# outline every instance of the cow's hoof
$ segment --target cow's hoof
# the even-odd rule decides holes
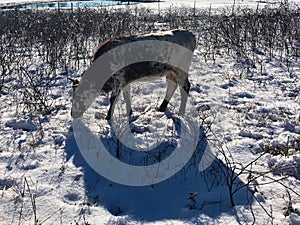
[[[163,104],[156,110],[160,112],[165,112],[167,107],[166,104]]]
[[[160,112],[165,112],[166,109],[161,107],[160,107],[156,110]]]
[[[163,112],[165,112],[168,104],[169,102],[168,101],[164,99],[164,100],[160,106],[158,110],[158,111]]]

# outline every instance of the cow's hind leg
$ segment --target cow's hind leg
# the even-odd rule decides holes
[[[106,120],[110,120],[113,113],[114,108],[114,104],[117,97],[117,94],[112,94],[110,98],[110,106],[106,117],[105,118]]]
[[[126,115],[129,116],[132,114],[131,101],[130,93],[131,91],[131,85],[129,84],[127,85],[123,88],[123,95],[126,105]]]
[[[165,97],[163,101],[158,110],[161,112],[163,112],[165,111],[167,106],[175,91],[177,87],[177,84],[174,72],[170,71],[166,72],[166,78],[167,88]]]
[[[189,97],[190,83],[188,79],[188,74],[184,72],[183,71],[179,77],[178,84],[179,82],[181,97],[181,102],[179,111],[179,115],[182,116],[185,114],[186,107],[187,101],[188,95]]]

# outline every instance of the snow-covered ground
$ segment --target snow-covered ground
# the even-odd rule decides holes
[[[180,0],[168,0],[164,1],[161,1],[159,4],[163,6],[168,6],[172,5],[177,6],[194,6],[194,2],[196,2],[196,5],[201,6],[199,5],[204,5],[206,6],[211,4],[216,5],[214,4],[222,5],[231,4],[234,2],[231,0],[224,0],[220,1],[216,0],[211,1],[205,0],[195,0],[197,1],[191,0],[184,1]],[[13,1],[9,0],[1,0],[0,3],[3,4],[12,4],[19,3],[38,2],[50,2],[50,1],[54,2],[58,2],[60,1],[52,0],[17,0]],[[144,3],[143,6],[151,7],[152,5],[156,5],[159,3]],[[238,3],[244,3],[244,1],[238,0],[235,2]],[[248,1],[247,1],[246,4],[250,2]]]
[[[213,7],[211,8],[229,7],[233,5],[233,3],[234,3],[238,5],[248,5],[246,6],[253,5],[257,5],[257,1],[247,0],[248,1],[240,0],[235,0],[237,1],[231,0],[220,0],[222,1],[216,0],[195,0],[197,1],[190,0],[186,1],[176,0],[175,1],[169,0],[165,0],[167,1],[162,1],[158,3],[154,3],[140,4],[145,7],[162,8],[179,7],[196,7],[201,8],[206,7],[204,8]],[[265,1],[268,2],[270,1]]]
[[[251,76],[245,73],[246,62],[238,62],[219,51],[215,60],[205,62],[201,56],[201,49],[197,49],[194,54],[190,72],[191,87],[188,108],[191,118],[201,122],[205,117],[204,129],[210,128],[209,141],[204,140],[202,145],[209,145],[217,157],[206,171],[199,171],[198,166],[199,160],[194,158],[175,176],[158,184],[142,187],[134,187],[118,184],[105,179],[94,171],[83,158],[75,141],[70,114],[72,91],[65,79],[59,80],[53,95],[56,99],[57,109],[56,114],[42,116],[38,119],[24,118],[16,116],[16,107],[9,94],[1,95],[0,108],[1,127],[0,134],[0,224],[150,224],[300,224],[300,65],[297,61],[291,71],[274,59],[265,65],[262,74],[258,67]],[[132,87],[133,116],[132,128],[142,148],[157,140],[157,133],[161,141],[175,143],[179,129],[177,112],[181,94],[177,91],[166,114],[155,111],[165,90],[165,83],[163,79],[150,83],[140,83]],[[114,142],[110,126],[101,114],[107,111],[107,98],[100,96],[86,115],[92,129],[113,146]],[[246,185],[253,175],[259,177],[249,184],[250,190],[243,188],[232,196],[236,207],[231,207],[228,188],[224,178],[226,173],[236,178],[234,188]],[[167,7],[173,5],[194,5],[194,1],[162,1],[160,6]],[[221,6],[232,3],[196,1],[196,6],[214,4]],[[263,151],[278,151],[287,150],[286,156],[265,153],[258,159]],[[140,159],[130,152],[122,154],[136,161]],[[240,168],[245,169],[243,174],[239,175]],[[9,3],[9,0],[4,0],[0,3]],[[158,3],[153,3],[151,7],[156,7]],[[251,191],[255,191],[253,199]],[[149,161],[156,160],[149,157]]]
[[[230,6],[234,3],[238,5],[256,5],[260,1],[250,0],[235,0],[237,1],[231,0],[189,0],[185,1],[181,0],[167,0],[158,2],[150,3],[142,3],[138,5],[142,7],[153,8],[161,8],[161,9],[175,6],[180,7],[184,7],[188,6],[190,7],[194,7],[194,6],[202,8],[203,7],[208,7],[210,6],[214,8]],[[14,1],[8,0],[1,0],[0,3],[1,5],[10,4],[16,4],[42,2],[62,2],[64,1],[50,0],[18,0]],[[276,2],[273,0],[268,0],[266,1],[261,1],[260,4]]]

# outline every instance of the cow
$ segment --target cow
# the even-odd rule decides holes
[[[132,112],[130,98],[130,83],[140,79],[146,79],[151,77],[164,76],[166,77],[167,88],[165,96],[163,101],[157,111],[165,112],[166,108],[178,85],[180,86],[181,96],[181,102],[179,111],[179,115],[183,115],[185,111],[187,99],[190,87],[190,83],[188,79],[188,73],[172,65],[169,65],[165,63],[152,61],[142,61],[144,62],[139,62],[126,66],[114,74],[107,80],[102,89],[107,94],[111,93],[110,100],[110,106],[107,114],[106,119],[110,120],[113,112],[114,102],[122,89],[126,105],[127,115],[131,115]],[[164,31],[160,32],[117,37],[104,41],[96,50],[92,59],[92,63],[93,63],[104,54],[112,49],[125,44],[134,42],[151,40],[155,40],[169,42],[182,46],[192,52],[196,49],[196,39],[192,32],[186,30],[176,29],[178,30]],[[77,79],[71,79],[73,82],[73,89],[75,93],[76,88],[81,82]],[[84,79],[85,72],[80,76]],[[188,64],[190,64],[190,60],[188,60]],[[178,58],[183,57],[179,55]],[[101,76],[100,72],[98,76]],[[72,111],[71,113],[73,118]],[[188,65],[187,69],[190,65]]]

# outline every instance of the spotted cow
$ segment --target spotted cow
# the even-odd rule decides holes
[[[181,103],[179,111],[179,115],[183,115],[185,111],[187,99],[190,87],[190,83],[188,79],[188,73],[172,65],[155,61],[142,61],[144,62],[139,62],[126,66],[114,74],[107,80],[102,89],[105,93],[111,93],[110,100],[110,107],[107,114],[106,119],[110,119],[113,112],[114,103],[121,90],[123,90],[123,95],[126,103],[127,115],[132,113],[130,97],[130,83],[140,79],[166,76],[167,87],[166,94],[163,101],[158,109],[159,111],[164,112],[178,85],[180,86],[181,96]],[[190,31],[177,29],[177,30],[135,35],[115,37],[103,42],[96,50],[92,60],[93,63],[104,54],[112,49],[125,44],[134,42],[152,40],[156,40],[173,43],[181,46],[193,52],[196,46],[196,40],[194,35]],[[73,86],[74,92],[80,82],[79,80],[73,79]],[[190,64],[191,59],[187,60],[187,64]],[[177,58],[184,57],[178,54]],[[83,72],[82,78],[86,75]],[[99,71],[99,76],[101,76],[101,71]]]

